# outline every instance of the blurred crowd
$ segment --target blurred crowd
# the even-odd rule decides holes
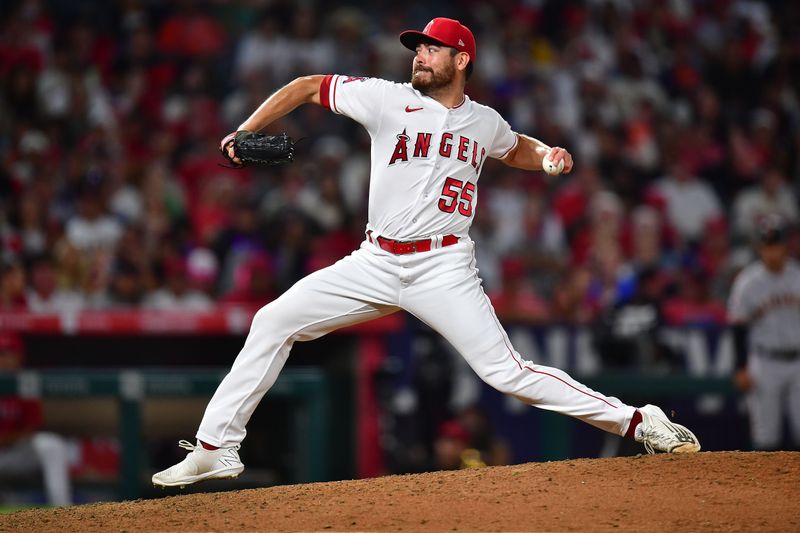
[[[401,29],[420,28],[433,16],[452,16],[471,26],[478,41],[478,61],[466,92],[475,100],[498,109],[516,130],[569,149],[577,160],[574,172],[559,179],[489,163],[481,177],[478,213],[470,235],[477,243],[480,274],[501,318],[514,321],[594,324],[626,305],[648,302],[654,311],[638,318],[673,324],[722,324],[731,278],[750,259],[754,224],[767,213],[778,213],[797,223],[800,186],[800,4],[789,1],[703,0],[465,1],[458,8],[436,1],[413,6],[384,1],[351,3],[273,0],[156,1],[152,0],[11,1],[0,23],[0,310],[43,312],[140,307],[158,309],[205,310],[228,304],[263,305],[308,273],[328,265],[357,247],[364,235],[369,167],[369,137],[357,124],[316,106],[304,106],[267,129],[301,138],[295,164],[238,170],[220,166],[219,140],[247,117],[269,94],[298,75],[336,73],[409,80],[412,56],[396,39]],[[791,244],[795,256],[800,248],[796,233]]]

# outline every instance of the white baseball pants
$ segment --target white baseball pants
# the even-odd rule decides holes
[[[783,420],[788,418],[793,444],[800,445],[800,358],[792,361],[774,360],[753,353],[748,360],[748,369],[754,386],[748,396],[748,405],[750,410],[751,438],[756,449],[767,450],[779,449],[783,440]]]
[[[448,340],[482,379],[498,390],[531,405],[575,417],[611,433],[624,435],[635,411],[633,407],[589,389],[558,369],[532,364],[514,350],[482,288],[475,264],[474,243],[466,237],[457,244],[424,252],[405,255],[393,255],[366,241],[353,253],[327,268],[312,273],[256,313],[247,338],[229,373],[223,380],[208,405],[196,437],[213,446],[228,447],[240,443],[246,436],[246,425],[261,399],[274,383],[286,361],[294,341],[312,340],[341,327],[377,318],[403,309],[417,317]]]

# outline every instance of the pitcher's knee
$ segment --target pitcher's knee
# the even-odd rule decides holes
[[[253,318],[251,326],[251,331],[258,331],[262,333],[268,333],[283,338],[287,337],[291,332],[294,326],[287,317],[287,313],[281,311],[275,304],[275,302],[271,302],[257,311]]]
[[[541,374],[533,372],[526,368],[521,368],[514,366],[513,368],[503,367],[499,370],[479,373],[482,380],[495,389],[504,394],[512,396],[528,404],[532,404],[537,403],[542,400],[544,392],[540,378]]]
[[[263,327],[264,324],[268,323],[273,313],[272,313],[270,309],[270,304],[262,307],[254,314],[251,325],[251,329]]]
[[[521,380],[515,376],[489,375],[491,376],[481,376],[484,381],[492,387],[502,393],[518,397],[522,389]]]

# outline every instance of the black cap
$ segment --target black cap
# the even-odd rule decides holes
[[[786,221],[781,217],[777,215],[767,215],[757,222],[757,233],[759,242],[763,244],[772,244],[785,242],[788,235],[788,229]]]

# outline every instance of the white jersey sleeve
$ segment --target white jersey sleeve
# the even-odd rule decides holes
[[[753,309],[753,303],[751,295],[752,291],[748,289],[752,278],[751,269],[744,269],[734,281],[728,303],[728,320],[733,323],[745,323],[750,320]]]
[[[489,157],[500,159],[505,158],[516,146],[519,141],[517,134],[511,128],[507,121],[500,116],[498,112],[493,112],[495,120],[493,141],[488,153]]]
[[[329,75],[324,77],[320,87],[320,103],[325,107],[335,112],[349,117],[361,124],[373,135],[378,129],[383,115],[383,110],[387,89],[392,83],[376,78],[336,75]]]

